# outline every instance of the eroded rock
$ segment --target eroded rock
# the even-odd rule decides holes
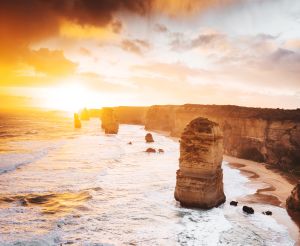
[[[272,212],[268,210],[269,211],[261,212],[265,215],[271,216],[272,214]]]
[[[291,194],[286,201],[287,208],[292,210],[299,211],[300,211],[300,183],[298,183],[293,189],[291,193]]]
[[[238,202],[236,201],[231,201],[230,204],[232,206],[237,206],[238,204]]]
[[[145,137],[145,139],[147,143],[151,143],[155,141],[154,140],[153,137],[151,133],[147,133]]]
[[[102,123],[101,127],[105,130],[105,134],[117,134],[118,132],[119,127],[119,123],[117,118],[115,114],[113,109],[111,108],[103,108],[102,111],[101,117]]]
[[[86,121],[90,120],[90,116],[89,111],[87,108],[85,108],[81,110],[80,113],[80,119]]]
[[[217,124],[205,118],[200,117],[190,122],[186,127],[181,137],[180,146],[179,170],[177,172],[177,176],[175,192],[175,199],[180,202],[183,206],[204,208],[207,209],[217,206],[225,202],[225,195],[223,189],[223,174],[221,166],[223,156],[223,139],[221,131]]]
[[[79,115],[76,113],[74,113],[74,127],[77,128],[81,128],[81,122],[79,118]]]
[[[243,211],[248,214],[254,214],[254,209],[251,207],[247,206],[243,206]]]
[[[156,150],[153,148],[147,148],[146,152],[149,153],[156,153]]]

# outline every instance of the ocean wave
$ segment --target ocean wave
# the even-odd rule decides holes
[[[54,149],[58,146],[54,145],[53,145],[37,151],[36,152],[26,153],[6,153],[0,154],[0,174],[8,172],[13,171],[22,166],[25,165],[32,163],[46,156],[49,152],[49,151]]]
[[[14,202],[19,204],[19,205],[28,207],[29,206],[34,206],[36,205],[41,206],[43,213],[47,214],[66,213],[71,211],[75,208],[81,208],[83,203],[88,200],[92,198],[92,197],[88,191],[83,191],[79,192],[71,192],[57,193],[35,194],[23,194],[11,196],[6,196],[0,197],[0,203],[2,202],[10,203]]]

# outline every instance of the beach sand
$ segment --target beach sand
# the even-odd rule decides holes
[[[268,204],[285,208],[286,206],[286,200],[290,194],[293,188],[297,182],[297,178],[283,172],[277,169],[271,168],[271,166],[263,163],[259,163],[252,161],[246,160],[224,155],[223,160],[229,163],[228,165],[233,168],[239,169],[243,175],[247,176],[251,181],[248,186],[255,188],[257,190],[255,194],[246,196],[247,197],[242,197],[237,201],[244,203],[257,203]],[[297,241],[296,245],[300,245],[300,214],[298,213],[288,212],[292,220],[289,221],[284,217],[273,214],[273,216],[278,222],[287,226],[290,232],[292,237]]]

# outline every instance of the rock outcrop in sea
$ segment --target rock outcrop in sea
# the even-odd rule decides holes
[[[291,193],[291,194],[286,201],[287,208],[292,210],[299,211],[300,213],[300,183],[298,183],[293,189]]]
[[[177,172],[177,176],[175,192],[175,199],[181,203],[181,205],[189,207],[197,207],[207,209],[217,206],[225,202],[226,198],[223,189],[223,172],[221,167],[223,155],[223,137],[219,125],[205,118],[200,117],[191,121],[186,127],[181,136],[180,149],[179,169]]]
[[[154,141],[153,137],[151,133],[147,133],[145,137],[145,141],[148,143],[150,143],[154,142]]]
[[[83,108],[85,109],[80,110],[80,119],[86,121],[90,120],[90,116],[89,112],[87,108]]]
[[[74,127],[77,128],[81,128],[81,122],[79,118],[79,115],[76,113],[74,113]]]
[[[101,120],[102,122],[101,127],[105,130],[105,134],[117,134],[118,132],[119,127],[119,123],[117,118],[114,112],[113,108],[103,108],[102,111],[101,116]]]

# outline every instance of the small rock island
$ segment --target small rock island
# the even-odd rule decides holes
[[[197,207],[205,209],[209,209],[217,206],[225,202],[226,198],[223,189],[223,172],[221,167],[223,155],[223,137],[218,124],[207,119],[201,117],[193,120],[187,125],[181,136],[180,149],[179,170],[177,170],[177,176],[175,192],[175,198],[182,206],[193,207]]]

